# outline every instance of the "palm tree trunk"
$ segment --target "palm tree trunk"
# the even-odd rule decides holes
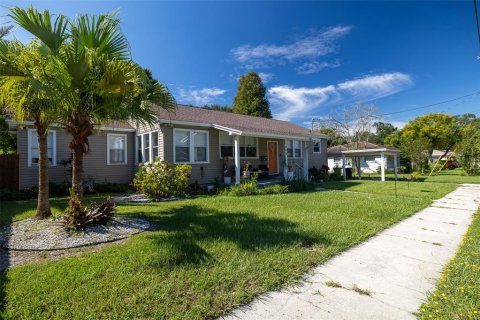
[[[72,171],[72,196],[76,194],[81,204],[83,201],[83,168],[84,150],[83,145],[78,144],[72,147],[73,152]]]
[[[38,135],[39,151],[39,182],[38,193],[37,208],[36,217],[39,219],[44,219],[50,217],[51,213],[49,199],[49,165],[48,152],[47,141],[48,131],[44,130],[37,130]]]

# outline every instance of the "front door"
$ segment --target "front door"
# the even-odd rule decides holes
[[[278,142],[274,141],[269,141],[267,142],[268,154],[268,162],[269,174],[278,174]]]

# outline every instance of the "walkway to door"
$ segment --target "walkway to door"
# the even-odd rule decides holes
[[[279,319],[415,319],[415,313],[426,298],[429,291],[433,290],[437,279],[448,260],[453,256],[479,205],[480,199],[480,185],[463,185],[455,191],[436,201],[429,207],[404,220],[376,236],[317,267],[297,286],[277,292],[272,292],[259,297],[250,304],[234,311],[223,319],[234,320]]]

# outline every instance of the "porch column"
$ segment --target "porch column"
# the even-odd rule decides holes
[[[394,154],[394,173],[395,181],[397,181],[397,170],[398,172],[397,167],[397,154]]]
[[[235,135],[234,138],[234,146],[235,174],[235,184],[240,184],[241,173],[240,156],[240,137],[239,135]]]
[[[384,152],[382,152],[380,153],[381,159],[381,181],[385,181],[385,157]]]
[[[309,166],[308,161],[309,154],[308,153],[309,149],[308,151],[308,143],[310,142],[306,141],[305,140],[304,145],[303,159],[304,173],[304,178],[307,180],[309,180],[309,176],[308,167]]]
[[[139,160],[138,157],[138,152],[139,148],[138,143],[138,137],[135,131],[134,136],[134,170],[137,171],[138,167]]]
[[[358,157],[357,160],[357,171],[359,180],[361,180],[362,176],[361,178],[361,172],[362,174],[361,168],[364,157]]]
[[[344,180],[346,180],[346,159],[345,155],[342,154],[342,175]]]
[[[287,141],[289,140],[284,140],[284,144],[283,161],[283,169],[284,177],[287,181],[288,177],[288,173],[287,175],[288,169],[288,163],[287,146]]]

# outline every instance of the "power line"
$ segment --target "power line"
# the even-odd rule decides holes
[[[402,110],[388,113],[379,114],[376,116],[383,116],[396,114],[408,112],[427,108],[447,103],[460,100],[466,98],[480,94],[480,90],[472,93],[458,97],[446,100],[431,104],[419,107]]]
[[[473,0],[474,10],[476,23],[477,39],[478,37],[479,47],[480,45],[480,31],[479,20],[476,1],[477,0]]]

